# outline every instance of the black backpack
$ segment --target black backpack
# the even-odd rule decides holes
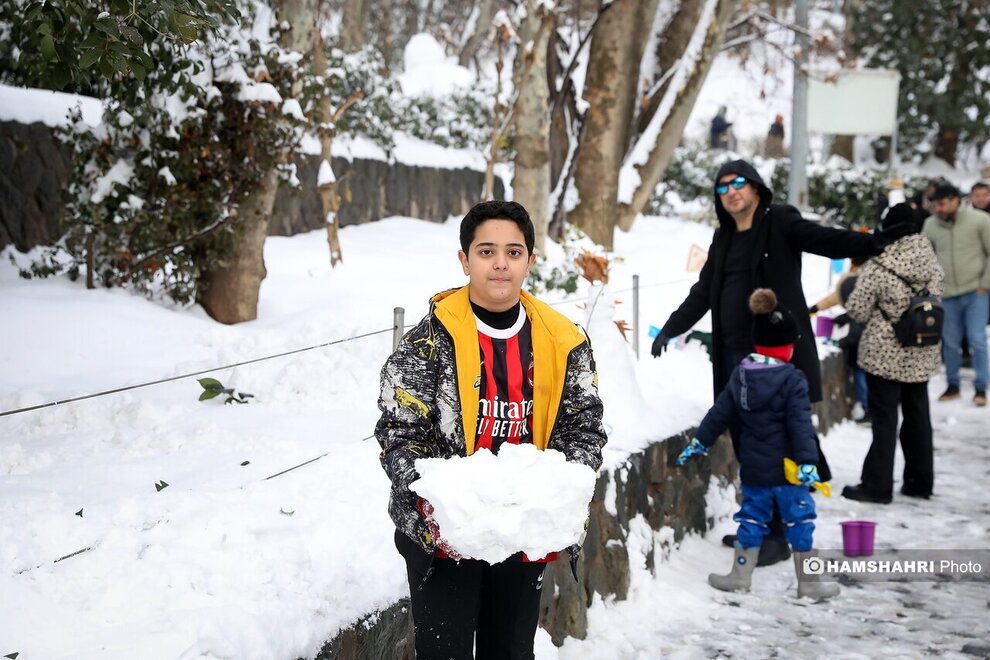
[[[906,284],[913,294],[910,299],[908,308],[898,320],[891,319],[883,309],[877,306],[884,319],[892,325],[896,337],[901,345],[905,347],[924,347],[938,345],[941,340],[942,331],[944,322],[944,310],[941,297],[932,295],[928,292],[927,288],[915,293],[910,283],[893,270],[877,263],[882,268],[893,274]]]

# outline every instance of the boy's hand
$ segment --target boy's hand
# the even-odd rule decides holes
[[[821,481],[816,466],[812,464],[803,464],[798,466],[797,475],[799,481],[801,485],[809,487],[816,483]]]
[[[428,500],[422,499],[422,507],[425,518],[425,522],[432,538],[435,547],[447,554],[448,558],[458,561],[463,558],[449,543],[446,539],[441,536],[438,523],[433,516],[434,507],[430,504]]]
[[[707,455],[707,450],[701,442],[696,438],[692,438],[691,442],[679,455],[675,461],[675,465],[679,467],[683,467],[696,456],[703,456]]]

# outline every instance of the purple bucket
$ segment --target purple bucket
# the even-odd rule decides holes
[[[872,556],[874,552],[876,522],[868,521],[846,521],[841,522],[843,537],[843,554],[848,557]]]
[[[816,329],[815,333],[817,337],[830,338],[832,333],[834,322],[832,317],[821,315],[816,315]]]

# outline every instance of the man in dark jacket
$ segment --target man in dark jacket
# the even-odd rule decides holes
[[[732,123],[727,121],[726,117],[727,107],[721,105],[716,115],[712,120],[710,128],[710,146],[714,149],[726,149],[730,148],[730,130]]]
[[[746,304],[751,291],[760,287],[773,288],[782,304],[791,309],[807,309],[807,304],[801,282],[802,252],[809,252],[834,259],[879,254],[884,246],[877,236],[852,231],[826,227],[803,219],[795,206],[772,204],[772,193],[754,167],[743,159],[727,162],[719,169],[715,179],[715,207],[719,223],[698,281],[676,311],[672,313],[653,343],[652,354],[659,357],[669,340],[686,332],[711,309],[713,338],[711,354],[715,397],[724,389],[734,368],[753,350],[751,335],[752,315]],[[799,337],[795,345],[792,363],[806,375],[811,403],[822,401],[820,366],[809,315],[802,314],[798,320]],[[786,559],[789,554],[778,520],[761,549],[760,566]],[[830,480],[831,474],[824,456],[819,450],[818,470],[823,481]],[[738,441],[738,428],[730,427],[734,447]]]

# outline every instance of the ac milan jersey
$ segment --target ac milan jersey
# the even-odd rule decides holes
[[[486,324],[476,316],[481,356],[481,373],[479,389],[479,403],[476,448],[486,448],[496,453],[502,443],[532,443],[533,375],[534,366],[530,323],[523,308],[520,304],[518,320],[510,327],[505,329],[496,329]]]

